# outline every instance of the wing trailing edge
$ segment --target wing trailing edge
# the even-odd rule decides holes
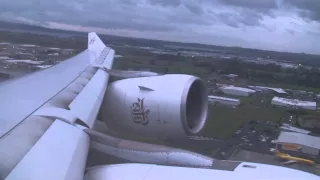
[[[58,120],[56,120],[49,128],[39,140],[10,173],[6,178],[7,180],[16,179],[32,179],[36,180],[51,179],[82,179],[88,153],[90,142],[89,136],[79,128]]]

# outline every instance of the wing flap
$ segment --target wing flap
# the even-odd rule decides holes
[[[50,107],[45,107],[41,108],[32,115],[39,116],[41,116],[50,117],[61,120],[69,124],[74,124],[77,118],[68,110],[61,108],[60,108],[49,106]]]
[[[97,71],[86,85],[78,95],[69,105],[70,111],[85,125],[90,128],[92,128],[96,119],[99,110],[102,103],[103,99],[109,79],[109,74],[99,68]],[[92,65],[99,64],[104,67],[110,69],[113,63],[115,51],[112,49],[104,45],[99,37],[94,33],[89,33],[88,42],[88,48],[90,51],[96,58],[89,69],[93,68]]]
[[[51,179],[82,179],[88,152],[90,141],[87,134],[78,128],[58,120],[56,120],[39,140],[31,149],[11,172],[7,177],[8,180],[15,179],[26,179],[41,180],[50,178]]]
[[[3,82],[0,87],[0,96],[1,102],[0,107],[1,111],[0,116],[0,138],[16,126],[22,121],[29,116],[36,110],[55,97],[84,72],[90,64],[89,59],[88,61],[90,55],[88,50],[86,50],[81,53],[73,57],[50,68],[13,80]]]
[[[97,72],[76,98],[73,100],[69,106],[70,110],[74,115],[78,117],[80,121],[86,125],[87,127],[92,128],[95,121],[102,102],[109,78],[109,75],[105,72],[101,70],[98,70]]]
[[[0,147],[1,151],[0,156],[0,179],[4,179],[12,170],[41,137],[45,132],[52,124],[52,120],[48,118],[37,116],[29,116],[28,118],[18,125],[15,129],[5,136],[0,139]]]

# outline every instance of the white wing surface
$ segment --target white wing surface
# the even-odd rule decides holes
[[[74,170],[75,168],[83,172],[85,164],[78,159],[85,162],[89,146],[88,136],[81,130],[74,126],[75,123],[79,123],[87,127],[92,127],[100,106],[110,76],[105,72],[92,66],[93,64],[100,65],[108,69],[112,67],[114,52],[111,48],[105,46],[96,33],[89,33],[88,40],[88,48],[79,54],[52,67],[17,79],[3,82],[0,86],[0,170],[0,180],[6,177],[15,179],[22,174],[24,178],[39,179],[46,174],[56,174],[51,178],[64,179],[62,177],[69,179],[78,178]],[[56,170],[64,169],[60,171]]]

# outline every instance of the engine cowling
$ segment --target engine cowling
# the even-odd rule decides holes
[[[177,138],[198,133],[203,127],[205,123],[207,115],[207,96],[205,84],[202,80],[195,76],[175,74],[176,75],[167,75],[148,77],[125,79],[113,82],[109,84],[104,98],[103,104],[100,110],[99,118],[105,122],[110,129],[123,133],[127,133],[139,136],[157,138]]]

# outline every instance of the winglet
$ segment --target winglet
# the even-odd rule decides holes
[[[105,47],[105,45],[98,36],[95,32],[90,32],[88,35],[88,48],[91,49],[98,48],[98,47],[102,48],[100,47]]]
[[[90,52],[90,60],[91,64],[94,64],[101,65],[107,68],[111,68],[113,63],[114,55],[114,50],[106,46],[95,32],[90,32],[88,35],[88,49]]]
[[[90,32],[88,35],[88,48],[91,54],[91,56],[90,61],[93,62],[97,60],[102,52],[106,47],[105,45],[98,36],[95,32]]]

